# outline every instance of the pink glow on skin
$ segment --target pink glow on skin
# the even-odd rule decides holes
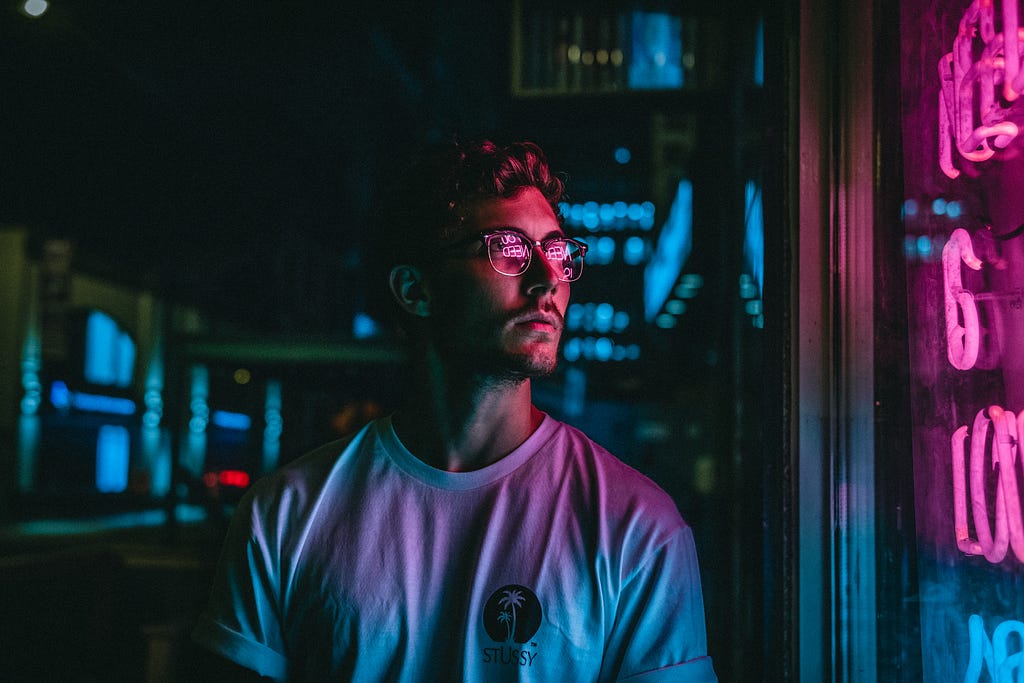
[[[525,273],[517,276],[506,276],[495,272],[486,258],[466,261],[471,282],[458,285],[463,291],[475,291],[474,302],[460,311],[458,336],[473,341],[474,345],[492,344],[502,349],[504,353],[530,359],[528,375],[550,373],[557,364],[558,346],[570,292],[570,284],[559,280],[557,266],[538,248]],[[483,230],[512,227],[522,232],[529,240],[536,241],[563,234],[551,207],[536,188],[528,187],[512,198],[480,202],[471,208],[466,221],[478,230]],[[495,318],[505,321],[501,330],[489,330],[488,319]]]

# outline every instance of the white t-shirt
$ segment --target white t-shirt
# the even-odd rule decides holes
[[[240,504],[228,533],[211,599],[192,636],[197,642],[246,667],[276,679],[382,681],[716,681],[706,650],[704,611],[693,537],[668,494],[573,428],[548,416],[522,445],[500,461],[477,471],[454,473],[432,468],[411,454],[395,436],[389,417],[371,423],[350,439],[325,445],[257,483]]]

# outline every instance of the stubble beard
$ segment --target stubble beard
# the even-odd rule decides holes
[[[510,388],[518,386],[531,379],[547,377],[556,372],[561,341],[552,344],[552,348],[519,351],[511,350],[503,344],[499,343],[488,348],[470,345],[463,345],[445,350],[444,355],[448,364],[457,374],[473,380],[476,384],[498,388]]]

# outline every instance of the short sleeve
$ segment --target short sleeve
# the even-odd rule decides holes
[[[607,644],[602,679],[637,681],[670,681],[716,682],[717,678],[707,653],[705,617],[698,564],[692,529],[682,525],[666,542],[652,551],[626,580],[620,594],[613,628]]]
[[[192,635],[193,641],[260,675],[282,680],[287,676],[287,666],[282,635],[279,582],[280,574],[276,554],[271,552],[261,521],[255,513],[251,492],[240,504],[233,518],[224,544],[207,607],[200,616]]]

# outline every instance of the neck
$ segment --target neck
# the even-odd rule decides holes
[[[425,359],[415,367],[413,384],[407,404],[395,413],[393,422],[396,433],[409,451],[431,466],[448,471],[467,471],[479,469],[499,460],[523,443],[540,424],[543,414],[532,406],[530,378],[512,379],[481,376],[455,377],[450,368],[445,368],[435,354],[427,353]]]

